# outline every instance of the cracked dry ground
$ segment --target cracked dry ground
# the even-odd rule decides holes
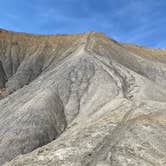
[[[11,166],[166,166],[166,92],[165,88],[166,82],[166,49],[152,49],[130,44],[120,43],[114,40],[107,38],[103,33],[92,32],[69,35],[35,35],[23,33],[17,33],[4,30],[0,30],[0,165]]]

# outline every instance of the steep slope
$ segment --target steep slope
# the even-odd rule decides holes
[[[152,54],[144,48],[140,51],[134,45],[122,44],[108,38],[101,33],[94,32],[72,35],[34,35],[18,33],[0,30],[0,46],[1,50],[0,57],[1,65],[0,70],[1,74],[0,81],[1,88],[3,92],[0,102],[0,166],[8,161],[13,160],[5,165],[18,166],[24,165],[29,166],[61,165],[66,166],[105,166],[109,165],[116,166],[123,166],[128,165],[139,166],[166,166],[166,114],[165,110],[166,106],[166,90],[164,89],[166,77],[166,70],[165,57],[162,56],[163,60],[157,60],[159,49],[154,49]],[[161,56],[166,52],[164,49]]]

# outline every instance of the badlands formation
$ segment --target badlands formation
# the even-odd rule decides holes
[[[156,49],[148,48],[131,44],[121,43],[107,37],[103,33],[94,32],[66,35],[39,35],[11,32],[6,30],[0,29],[0,166],[111,166],[166,166],[166,55],[166,49]]]

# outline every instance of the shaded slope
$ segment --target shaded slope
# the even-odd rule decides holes
[[[162,88],[165,84],[166,70],[166,64],[158,61],[154,58],[147,58],[146,56],[130,50],[123,45],[112,40],[100,33],[93,32],[89,33],[74,35],[59,35],[51,36],[20,34],[3,31],[1,38],[5,46],[11,45],[10,36],[15,42],[19,42],[18,46],[13,46],[9,48],[5,47],[5,53],[1,55],[1,60],[8,79],[6,83],[6,91],[11,94],[0,101],[0,161],[1,165],[21,154],[27,153],[43,145],[46,145],[24,156],[21,156],[6,164],[14,166],[23,165],[58,165],[89,166],[87,165],[102,166],[111,165],[115,166],[132,165],[159,165],[163,166],[166,162],[165,131],[165,111],[166,91]],[[12,49],[15,50],[12,55]]]
[[[3,63],[3,67],[6,73],[8,80],[7,84],[6,85],[7,90],[11,93],[16,90],[32,81],[34,79],[53,62],[54,64],[57,63],[52,61],[57,61],[57,62],[62,59],[61,54],[67,50],[72,44],[78,40],[80,40],[83,35],[84,34],[72,35],[34,35],[18,33],[11,32],[9,31],[1,30],[0,35],[0,58]]]

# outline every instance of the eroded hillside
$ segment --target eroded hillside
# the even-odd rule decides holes
[[[166,106],[166,90],[164,89],[166,80],[166,49],[152,49],[129,44],[120,43],[107,37],[103,33],[92,32],[69,35],[37,35],[11,32],[4,30],[0,30],[0,86],[1,90],[0,111],[0,165],[13,166],[49,166],[54,165],[61,166],[124,166],[128,165],[137,166],[166,166],[166,114],[165,110]]]

